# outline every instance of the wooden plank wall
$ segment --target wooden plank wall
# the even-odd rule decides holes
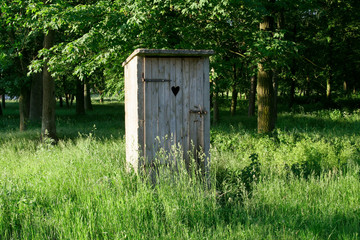
[[[151,112],[152,106],[152,85],[150,84],[144,83],[144,107],[145,105],[144,113],[145,111],[144,118],[145,116],[144,123],[144,146],[145,150],[144,152],[145,164],[150,166],[151,162],[151,158],[150,160],[148,156],[152,156],[152,148],[150,140],[152,137],[152,110]],[[144,64],[144,75],[145,79],[151,78],[152,74],[152,61],[149,59],[145,57]]]
[[[152,166],[157,152],[162,148],[168,152],[173,145],[181,145],[186,166],[190,163],[188,153],[190,151],[197,157],[197,150],[205,151],[207,159],[202,163],[206,170],[208,165],[210,138],[210,103],[209,70],[209,59],[206,57],[184,57],[180,58],[172,57],[141,57],[137,56],[125,65],[125,90],[126,100],[125,104],[126,122],[127,160],[136,165],[135,161],[138,161],[136,169],[141,166],[146,168]],[[172,81],[156,82],[142,82],[143,77],[148,80],[155,79],[163,79]],[[172,87],[180,87],[178,94],[175,96],[171,90]],[[206,111],[206,115],[188,112],[191,110]],[[141,148],[130,146],[135,142],[141,146]],[[132,109],[137,109],[134,114]],[[145,158],[142,162],[141,157]]]

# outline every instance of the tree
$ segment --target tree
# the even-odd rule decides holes
[[[231,113],[235,114],[238,92],[249,92],[249,116],[255,113],[255,83],[258,87],[258,107],[259,132],[270,132],[275,126],[277,88],[282,93],[290,93],[290,102],[295,102],[296,90],[304,92],[309,96],[313,93],[332,94],[340,94],[339,87],[345,85],[347,90],[359,86],[358,76],[359,36],[359,1],[321,0],[303,0],[299,1],[281,0],[274,1],[216,0],[193,1],[175,0],[161,0],[153,2],[145,0],[101,1],[87,0],[57,1],[35,1],[6,0],[1,7],[0,43],[0,89],[4,89],[10,95],[19,96],[23,87],[32,88],[30,100],[30,117],[32,118],[32,104],[39,105],[33,100],[38,80],[33,73],[48,69],[43,73],[44,81],[54,81],[57,96],[65,95],[68,103],[70,96],[75,94],[76,85],[79,85],[77,101],[83,108],[82,96],[88,96],[90,88],[99,92],[102,96],[106,94],[123,93],[123,71],[121,64],[135,48],[169,48],[212,49],[216,51],[216,56],[211,57],[211,68],[215,70],[212,82],[212,97],[216,121],[219,100],[218,94],[225,91],[232,91]],[[39,41],[49,29],[57,33],[53,46],[39,51]],[[31,78],[26,76],[26,69],[30,69]],[[275,29],[275,18],[280,27]],[[80,86],[85,84],[86,91]],[[270,78],[273,84],[271,88]]]
[[[84,90],[84,82],[79,79],[77,80],[76,91],[76,112],[78,115],[82,115],[85,114],[85,107]]]
[[[92,111],[93,109],[91,99],[90,84],[88,80],[88,78],[84,85],[84,105],[85,111]]]
[[[3,92],[2,95],[2,108],[5,108],[6,107],[5,98],[5,92]]]
[[[43,139],[47,138],[51,139],[56,142],[58,139],[56,134],[55,113],[55,84],[54,80],[49,71],[48,60],[46,60],[43,69],[43,101],[42,120],[41,135]],[[50,49],[54,45],[55,31],[49,29],[44,38],[44,49]]]
[[[39,35],[35,33],[31,33],[30,28],[27,23],[31,21],[31,17],[27,12],[27,8],[28,2],[22,1],[10,1],[6,0],[1,6],[0,26],[1,38],[0,52],[2,57],[0,61],[1,69],[1,75],[0,82],[4,91],[13,96],[19,96],[20,131],[26,130],[26,124],[29,116],[35,108],[30,108],[31,104],[31,97],[30,90],[33,85],[32,80],[27,74],[30,62],[36,55],[41,46],[38,40]]]
[[[275,127],[274,116],[275,118],[274,100],[273,77],[272,69],[267,66],[267,69],[264,65],[265,62],[269,62],[272,60],[267,57],[263,57],[258,64],[257,87],[258,114],[258,133],[268,133],[272,131]],[[265,16],[262,23],[260,23],[260,30],[265,32],[265,34],[270,35],[274,30],[274,20],[273,16]],[[276,0],[271,0],[270,3],[274,4]],[[271,38],[271,36],[267,36],[266,38]]]
[[[1,78],[2,76],[3,87],[7,85],[7,90],[15,95],[19,96],[20,130],[21,131],[25,130],[29,112],[29,80],[26,75],[27,69],[26,70],[27,63],[31,54],[31,49],[28,44],[29,39],[27,36],[27,29],[23,27],[24,21],[26,21],[25,10],[24,4],[20,2],[4,1],[1,7],[0,25],[1,37],[1,42],[0,49],[2,56],[1,64],[2,71]]]

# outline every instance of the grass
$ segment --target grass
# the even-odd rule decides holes
[[[205,188],[202,182],[188,176],[187,171],[180,171],[176,176],[164,170],[158,185],[154,186],[125,170],[124,109],[122,103],[95,104],[94,111],[82,116],[75,116],[75,109],[57,108],[57,131],[61,140],[57,146],[39,142],[39,123],[30,123],[27,132],[18,132],[17,102],[8,103],[0,122],[0,239],[360,239],[360,115],[358,111],[316,109],[311,111],[299,107],[294,111],[283,111],[279,114],[276,132],[270,136],[256,134],[256,119],[244,117],[245,103],[240,104],[240,112],[233,118],[228,117],[229,113],[222,109],[222,123],[211,128],[212,183],[210,189]]]

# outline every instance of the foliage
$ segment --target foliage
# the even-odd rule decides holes
[[[67,1],[34,1],[4,0],[1,9],[1,67],[0,88],[5,88],[7,93],[15,95],[19,92],[16,87],[29,80],[24,77],[28,67],[29,73],[41,71],[45,59],[50,58],[49,64],[52,75],[56,78],[59,93],[63,92],[61,86],[64,77],[66,82],[72,82],[79,78],[91,79],[91,85],[110,95],[120,92],[123,88],[123,69],[121,64],[135,48],[168,48],[213,49],[217,54],[211,58],[211,66],[214,70],[213,91],[223,92],[233,88],[241,89],[246,93],[249,88],[249,79],[256,71],[257,63],[263,59],[271,59],[264,65],[266,69],[276,69],[280,91],[287,94],[294,80],[296,89],[309,95],[314,93],[325,95],[327,84],[331,82],[331,91],[335,94],[344,94],[340,89],[345,81],[347,88],[346,93],[357,86],[359,55],[359,3],[355,0],[348,1],[328,0],[305,0],[299,1],[277,0],[273,7],[269,7],[268,1],[243,0],[239,1],[228,0],[224,1],[204,0],[195,2],[186,0],[162,0],[151,2],[143,0],[131,1],[126,0],[108,1],[79,0]],[[43,34],[50,29],[58,31],[56,45],[50,50],[41,49]],[[263,17],[268,15],[274,16],[277,25],[274,31],[270,34],[259,31],[258,26]],[[23,70],[19,74],[18,61],[22,61]]]

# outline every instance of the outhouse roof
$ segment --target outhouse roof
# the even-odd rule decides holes
[[[141,49],[137,49],[125,60],[127,61],[123,62],[122,66],[124,66],[129,62],[136,56],[150,56],[157,57],[155,56],[164,57],[196,57],[209,56],[214,54],[215,52],[212,50],[196,50],[180,49],[176,50],[160,49],[145,49],[139,48]]]

